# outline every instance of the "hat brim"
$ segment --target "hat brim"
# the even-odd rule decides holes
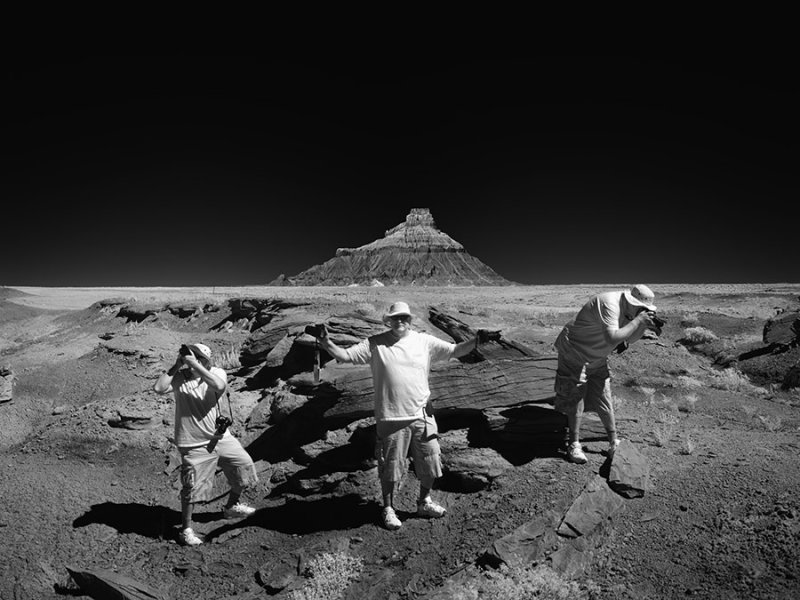
[[[197,358],[201,358],[205,360],[210,362],[211,360],[210,356],[209,356],[195,345],[191,344],[187,346],[193,353]]]
[[[650,311],[656,311],[657,309],[655,305],[645,303],[635,298],[631,293],[626,291],[624,294],[626,299],[628,303],[634,306],[640,306],[645,308]]]
[[[385,322],[389,320],[394,317],[405,316],[406,316],[412,319],[414,318],[414,314],[407,312],[395,312],[397,313],[392,313],[384,315],[383,320]]]

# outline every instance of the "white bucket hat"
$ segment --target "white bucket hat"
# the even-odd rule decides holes
[[[201,343],[194,343],[187,346],[191,349],[195,355],[203,358],[210,363],[211,361],[211,352],[210,348],[206,345]]]
[[[629,304],[636,306],[641,306],[650,311],[656,311],[656,307],[653,303],[654,299],[654,294],[650,288],[643,284],[634,285],[629,292],[624,292],[625,297]]]
[[[404,316],[413,317],[408,304],[405,302],[399,301],[392,304],[383,318],[384,322],[393,317],[400,316]]]

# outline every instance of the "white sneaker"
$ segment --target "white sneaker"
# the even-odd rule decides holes
[[[433,501],[429,496],[422,502],[417,504],[417,515],[419,516],[431,518],[440,518],[446,513],[446,509]]]
[[[402,524],[392,507],[384,507],[382,514],[382,520],[385,527],[390,530],[396,530],[400,528]]]
[[[567,449],[567,454],[569,461],[578,464],[583,464],[587,462],[587,458],[582,449],[581,443],[577,441],[570,444]]]
[[[194,546],[199,545],[203,543],[203,539],[196,535],[192,528],[184,528],[179,534],[179,542],[183,545],[190,546]]]
[[[225,519],[235,519],[248,517],[252,515],[256,512],[256,509],[238,501],[237,503],[230,507],[225,507],[223,511],[223,515]]]

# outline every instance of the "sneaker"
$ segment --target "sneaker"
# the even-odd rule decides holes
[[[577,441],[572,443],[568,447],[567,452],[568,460],[574,463],[579,464],[583,464],[587,462],[587,458],[582,449],[581,443]]]
[[[382,520],[385,527],[390,530],[396,530],[400,528],[402,524],[392,507],[384,507],[382,514]]]
[[[223,511],[223,515],[225,519],[233,519],[249,517],[255,513],[256,509],[240,502],[237,503],[230,507],[225,507]]]
[[[418,503],[417,508],[417,515],[422,517],[433,518],[440,518],[446,513],[446,509],[440,505],[436,503],[430,498],[426,498],[423,502]]]
[[[600,453],[608,457],[613,457],[616,449],[620,443],[620,439],[616,438],[613,442],[610,442],[608,448]]]
[[[183,545],[190,546],[194,546],[199,545],[203,543],[203,539],[196,535],[192,528],[184,528],[179,534],[179,542]]]

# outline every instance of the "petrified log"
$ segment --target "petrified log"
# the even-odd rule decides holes
[[[96,569],[92,570],[66,567],[72,578],[86,595],[96,599],[143,600],[168,600],[168,594],[141,582],[109,570]]]
[[[781,346],[790,345],[796,345],[800,336],[800,312],[794,311],[780,314],[768,320],[763,329],[763,343],[770,345],[777,345]]]
[[[553,382],[557,365],[556,357],[528,357],[515,360],[487,360],[469,365],[455,360],[432,365],[429,380],[432,404],[437,415],[444,413],[476,414],[490,407],[501,407],[533,402],[548,402],[553,396]],[[347,365],[330,363],[321,370],[322,385],[315,386],[309,373],[303,373],[289,379],[287,383],[298,393],[307,393],[317,395],[331,395],[337,398],[335,404],[325,412],[324,418],[334,421],[348,422],[373,415],[374,408],[372,374],[368,365]]]
[[[243,366],[252,366],[265,361],[270,353],[278,344],[284,338],[289,334],[299,335],[305,326],[314,322],[317,318],[317,314],[301,310],[292,310],[286,313],[274,316],[268,323],[251,334],[243,346],[240,355],[240,361]],[[291,343],[286,349],[287,354],[291,345]]]
[[[501,340],[486,342],[461,360],[468,362],[475,362],[490,359],[515,359],[525,357],[535,357],[540,355],[532,349],[521,344],[501,337]],[[477,331],[465,323],[435,307],[431,307],[429,311],[429,319],[433,325],[445,332],[458,343],[475,337]]]
[[[11,401],[13,397],[14,374],[11,368],[6,366],[0,367],[0,403],[3,403]]]

